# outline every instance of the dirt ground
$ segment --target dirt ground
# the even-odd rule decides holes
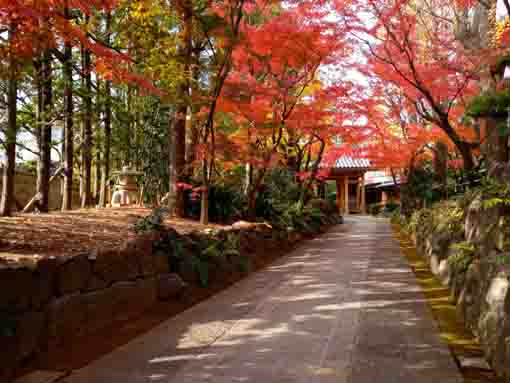
[[[17,262],[23,259],[53,256],[72,256],[99,247],[118,247],[128,238],[134,235],[133,224],[139,219],[149,214],[152,209],[144,208],[110,208],[106,209],[85,209],[68,212],[52,212],[48,214],[19,214],[13,217],[5,218],[0,218],[0,264],[5,263]],[[165,220],[165,225],[172,227],[181,233],[207,228],[198,222],[186,219],[172,219]],[[206,227],[220,227],[220,225],[211,224]]]

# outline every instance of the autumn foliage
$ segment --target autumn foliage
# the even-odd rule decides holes
[[[284,167],[293,172],[306,190],[323,177],[339,156],[369,157],[374,167],[402,171],[436,141],[447,143],[452,159],[470,171],[478,164],[479,136],[475,121],[466,118],[466,110],[472,98],[490,85],[491,69],[506,47],[504,22],[485,40],[498,41],[497,53],[489,54],[481,39],[475,45],[472,29],[462,27],[470,14],[484,4],[478,1],[342,0],[327,2],[315,0],[299,1],[253,0],[204,1],[182,0],[170,3],[156,1],[0,0],[0,25],[8,35],[0,45],[6,59],[2,63],[2,76],[13,84],[31,88],[39,103],[27,109],[39,108],[37,116],[51,115],[35,123],[46,135],[45,162],[57,148],[51,141],[51,125],[65,116],[64,129],[68,129],[67,146],[73,143],[72,124],[82,117],[86,135],[78,144],[83,158],[77,168],[90,176],[91,163],[104,164],[102,172],[110,174],[110,147],[116,144],[115,165],[128,162],[143,166],[165,181],[158,182],[154,200],[169,190],[178,215],[183,213],[184,192],[190,188],[201,195],[203,222],[207,221],[208,191],[233,168],[246,168],[250,175],[246,191],[251,212],[266,175],[273,167]],[[157,145],[164,166],[155,170],[152,145]],[[57,62],[64,64],[67,77],[60,82]],[[67,165],[67,173],[76,165],[66,149]],[[57,84],[66,83],[66,89],[51,89],[54,78]],[[109,174],[101,180],[103,196]],[[83,105],[74,105],[78,94]],[[11,134],[18,120],[11,123]]]

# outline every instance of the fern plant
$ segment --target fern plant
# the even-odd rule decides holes
[[[168,208],[159,207],[154,209],[149,215],[140,219],[135,223],[133,228],[136,233],[139,234],[149,231],[161,231],[163,228],[163,222],[165,217],[169,212]]]
[[[474,258],[475,249],[474,245],[468,242],[464,241],[457,243],[453,244],[450,248],[455,250],[455,253],[449,256],[447,261],[451,268],[457,272],[463,273],[467,271]]]

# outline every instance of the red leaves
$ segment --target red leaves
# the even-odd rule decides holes
[[[95,12],[109,12],[117,5],[117,0],[43,0],[39,1],[17,0],[0,0],[0,25],[7,25],[16,24],[15,34],[10,42],[10,48],[17,57],[29,59],[39,54],[42,50],[56,47],[58,41],[70,42],[74,47],[83,47],[91,51],[96,59],[96,69],[99,75],[117,82],[128,82],[136,84],[146,91],[163,96],[163,92],[155,87],[149,78],[132,72],[128,69],[128,64],[132,61],[128,55],[113,49],[91,38],[84,27],[76,24],[66,18],[63,11],[65,7],[78,10],[87,16]]]
[[[364,48],[366,58],[355,67],[367,80],[366,89],[359,94],[357,129],[350,129],[347,140],[364,142],[362,154],[381,167],[404,167],[432,141],[454,139],[472,141],[474,130],[460,123],[467,99],[478,91],[477,82],[482,62],[482,57],[467,51],[458,41],[450,20],[452,3],[442,0],[433,0],[424,4],[417,4],[409,0],[368,0],[359,4],[363,7],[363,17],[370,20],[364,28],[356,30],[355,35]],[[433,12],[428,12],[425,8],[429,5],[433,6]],[[467,0],[462,5],[468,7],[473,4]]]

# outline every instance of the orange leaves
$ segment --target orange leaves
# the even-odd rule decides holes
[[[465,49],[458,41],[452,24],[448,19],[452,4],[443,0],[430,1],[434,8],[433,13],[421,8],[429,5],[406,0],[389,1],[383,0],[367,0],[364,10],[372,16],[372,24],[363,31],[360,40],[365,46],[366,61],[358,66],[361,73],[369,79],[363,100],[366,123],[363,129],[372,135],[364,147],[365,154],[377,163],[395,166],[406,166],[410,159],[430,143],[439,140],[460,143],[464,141],[473,142],[475,138],[473,129],[460,123],[466,100],[477,91],[479,72],[483,65],[483,57]],[[471,2],[464,0],[462,6],[471,7]],[[455,144],[451,151],[455,154]]]
[[[92,38],[88,33],[86,26],[80,25],[66,18],[63,10],[66,7],[77,10],[86,15],[90,15],[94,13],[111,11],[117,4],[117,0],[40,0],[36,1],[20,0],[0,0],[0,25],[7,25],[16,24],[16,26],[10,47],[17,56],[29,59],[37,55],[43,50],[57,47],[59,41],[69,42],[76,47],[83,47],[91,51],[95,57],[95,67],[99,75],[117,82],[128,82],[136,84],[146,91],[159,95],[164,94],[154,86],[149,78],[132,72],[128,68],[128,64],[132,61],[128,55],[115,50]]]

